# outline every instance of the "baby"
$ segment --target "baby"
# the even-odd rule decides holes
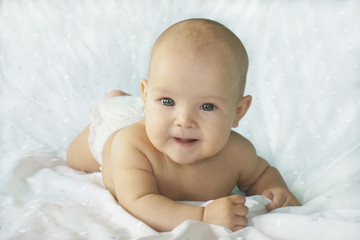
[[[248,195],[264,195],[273,201],[266,208],[270,210],[281,207],[301,205],[290,191],[277,169],[270,166],[267,161],[257,155],[255,148],[246,138],[230,129],[236,127],[249,108],[252,100],[251,96],[243,96],[248,65],[248,59],[246,51],[240,40],[226,27],[212,20],[200,19],[191,19],[174,24],[161,34],[153,46],[147,80],[141,80],[141,91],[145,117],[138,121],[120,130],[114,132],[107,140],[102,153],[102,162],[98,163],[90,152],[88,143],[89,126],[70,144],[67,153],[67,162],[74,168],[90,172],[97,171],[101,163],[104,184],[125,210],[158,231],[169,231],[185,220],[190,219],[225,226],[234,231],[244,228],[247,224],[246,216],[248,212],[245,202],[245,197],[241,195],[229,195],[235,186]],[[211,199],[215,200],[205,207],[185,205],[177,201],[183,200],[196,201],[206,201]],[[124,95],[120,92],[111,92],[115,95]]]

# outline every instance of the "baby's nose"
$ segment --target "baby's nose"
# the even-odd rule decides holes
[[[175,121],[175,125],[179,127],[188,128],[195,128],[197,126],[196,122],[191,114],[187,112],[183,112],[178,115],[177,116]]]

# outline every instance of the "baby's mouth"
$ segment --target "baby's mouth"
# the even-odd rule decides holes
[[[198,141],[198,139],[190,139],[180,138],[174,137],[174,138],[176,142],[181,144],[184,145],[188,146],[192,145]]]

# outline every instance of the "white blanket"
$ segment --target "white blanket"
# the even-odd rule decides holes
[[[360,71],[360,0],[283,1],[193,1],[186,3],[179,1],[115,1],[67,1],[63,0],[15,1],[5,0],[0,3],[0,239],[257,239],[360,239]],[[169,233],[158,233],[123,210],[103,186],[100,173],[88,174],[72,169],[66,163],[65,153],[68,143],[90,122],[89,111],[112,89],[120,89],[138,96],[140,79],[146,78],[148,61],[153,41],[169,24],[191,17],[205,17],[220,21],[234,31],[243,41],[251,60],[246,93],[254,97],[251,108],[237,130],[253,142],[259,154],[280,170],[290,188],[303,203],[302,207],[281,208],[268,213],[264,213],[264,203],[253,206],[248,227],[234,233],[223,227],[187,220]],[[248,203],[257,203],[258,198],[249,198]]]

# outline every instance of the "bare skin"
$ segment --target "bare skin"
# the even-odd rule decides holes
[[[273,200],[271,204],[267,205],[268,210],[286,206],[299,206],[299,202],[289,190],[279,172],[269,165],[267,161],[257,155],[254,146],[245,138],[230,129],[236,127],[251,105],[251,96],[243,96],[243,91],[247,66],[247,57],[241,44],[227,32],[223,33],[220,26],[197,21],[190,22],[190,26],[186,24],[164,36],[155,44],[151,60],[148,79],[141,82],[141,90],[145,108],[145,119],[114,133],[107,142],[103,152],[102,175],[105,186],[126,210],[158,231],[169,231],[185,220],[190,219],[225,226],[234,231],[244,228],[247,224],[246,216],[248,212],[244,197],[240,195],[228,196],[236,185],[248,195],[262,194]],[[87,143],[88,127],[69,145],[67,158],[70,166],[85,171],[96,171],[100,166],[91,155]],[[206,207],[192,206],[181,204],[177,200],[204,201],[216,199]],[[188,27],[191,33],[198,31],[205,37],[198,40],[191,35],[191,41],[187,42],[188,37],[182,38]],[[109,97],[125,94],[121,92],[110,92]],[[218,29],[222,34],[217,34]]]
[[[170,230],[186,219],[191,219],[226,226],[234,231],[239,230],[247,225],[247,220],[245,217],[249,210],[244,206],[245,198],[239,195],[228,196],[236,182],[240,187],[240,189],[250,195],[263,194],[274,201],[266,207],[270,211],[279,207],[301,205],[293,195],[289,192],[285,183],[278,172],[275,168],[270,168],[266,161],[261,158],[251,162],[259,164],[258,171],[262,172],[262,176],[259,180],[255,174],[254,177],[255,181],[252,186],[247,185],[243,186],[242,179],[237,179],[236,174],[223,174],[238,171],[229,163],[228,168],[224,168],[224,161],[218,166],[214,165],[210,171],[211,165],[201,166],[194,170],[193,176],[190,176],[191,172],[186,169],[171,163],[157,161],[156,156],[160,154],[152,147],[150,147],[151,165],[147,164],[150,181],[155,184],[163,182],[159,187],[151,186],[155,189],[154,196],[162,194],[165,201],[174,200],[192,200],[204,201],[212,199],[217,199],[213,203],[209,204],[206,212],[200,207],[185,206],[180,204],[169,201],[174,204],[173,208],[178,209],[179,213],[171,213],[172,222],[169,222],[168,210],[164,209],[165,214],[155,222],[152,219],[148,220],[141,216],[160,216],[160,210],[163,207],[154,208],[155,211],[151,215],[145,214],[140,209],[138,214],[131,212],[135,216],[146,222],[155,229],[159,231],[165,231]],[[68,164],[74,168],[88,172],[94,172],[99,171],[100,166],[91,155],[87,141],[82,141],[83,139],[87,140],[89,131],[87,126],[84,131],[72,142],[68,149]],[[118,199],[116,192],[114,174],[121,176],[121,172],[111,168],[117,163],[112,163],[110,159],[116,159],[117,154],[123,155],[119,146],[127,147],[117,141],[120,139],[113,140],[116,136],[120,138],[124,137],[128,140],[132,138],[131,136],[117,135],[123,134],[127,135],[125,131],[119,131],[109,138],[104,150],[103,177],[104,183],[113,196]],[[131,185],[125,185],[124,189],[120,186],[119,194],[132,192],[133,185],[137,185],[137,182],[132,182],[130,178]],[[132,134],[131,128],[138,129],[139,134],[144,134],[143,126],[143,122],[139,122],[130,128],[128,134]],[[236,133],[231,133],[243,143],[252,149],[251,143]],[[77,155],[80,144],[89,154],[84,158]],[[106,98],[111,97],[129,95],[119,91],[111,91]],[[232,153],[247,158],[242,151],[238,149],[241,154],[237,153]],[[146,141],[145,148],[152,144]],[[218,170],[219,166],[223,171],[220,175]],[[238,158],[239,163],[247,162]],[[147,179],[140,180],[142,182],[150,182]],[[140,183],[147,190],[148,186]],[[198,175],[202,172],[207,173],[204,175]],[[253,158],[257,157],[252,151]],[[218,174],[211,175],[211,171]],[[86,160],[82,162],[78,161],[80,159]],[[172,175],[175,171],[178,175]],[[126,179],[128,175],[122,175]],[[116,151],[111,149],[115,146]],[[237,165],[240,169],[242,165]],[[250,166],[245,166],[242,168],[247,168]],[[178,179],[182,179],[180,184]],[[146,207],[145,212],[149,211]],[[273,195],[278,197],[274,199]],[[135,202],[130,199],[129,202]],[[154,199],[156,203],[159,200]],[[132,198],[129,194],[127,197]],[[160,200],[158,204],[162,204]],[[146,136],[143,137],[148,140]]]
[[[99,171],[100,166],[94,158],[90,150],[88,145],[89,131],[89,127],[87,126],[70,144],[67,151],[67,161],[69,165],[73,168],[88,172],[95,172]],[[129,94],[119,90],[114,90],[109,92],[104,100],[112,97],[119,96],[128,96]]]

